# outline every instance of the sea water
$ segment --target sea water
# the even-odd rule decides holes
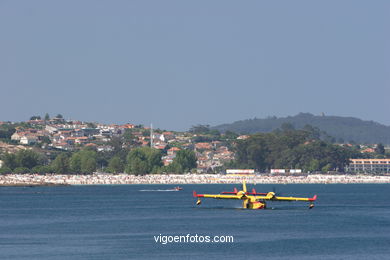
[[[266,192],[274,190],[280,195],[289,196],[311,196],[318,194],[318,199],[313,209],[308,209],[308,202],[269,202],[267,210],[242,210],[240,201],[203,199],[201,205],[195,206],[196,199],[191,196],[194,189],[199,193],[218,193],[222,191],[232,191],[234,187],[240,188],[240,185],[182,185],[184,191],[169,191],[175,185],[110,185],[88,186],[38,187],[0,187],[0,259],[390,259],[390,184],[344,184],[312,185],[307,184],[283,185],[257,185],[247,185],[254,188],[259,192]],[[155,240],[160,236],[231,236],[234,240],[230,243],[162,243]]]

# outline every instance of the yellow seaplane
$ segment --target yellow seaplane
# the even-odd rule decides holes
[[[246,183],[244,180],[242,186],[242,191],[238,191],[235,187],[233,192],[222,192],[219,194],[197,194],[194,190],[193,195],[194,197],[198,198],[196,204],[199,205],[201,204],[201,198],[227,199],[234,199],[243,201],[242,206],[245,209],[266,209],[266,201],[307,201],[310,203],[309,206],[310,209],[314,207],[314,202],[317,198],[317,195],[315,195],[311,198],[293,197],[286,197],[276,196],[275,192],[259,193],[253,188],[251,192],[247,191]]]

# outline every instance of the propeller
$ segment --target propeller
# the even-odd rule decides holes
[[[246,192],[242,191],[241,191],[236,194],[241,196],[240,199],[247,197],[246,194]]]
[[[283,196],[283,194],[284,193],[280,192],[277,191],[275,186],[273,186],[272,191],[273,192],[275,193],[275,196]]]

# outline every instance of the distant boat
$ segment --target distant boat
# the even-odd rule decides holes
[[[146,192],[166,192],[179,191],[183,190],[183,188],[178,186],[175,187],[171,189],[167,189],[163,190],[164,189],[148,190],[141,190],[139,191]]]

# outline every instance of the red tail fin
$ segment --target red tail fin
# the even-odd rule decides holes
[[[197,195],[196,191],[193,191],[193,197],[197,197]]]
[[[234,188],[234,192],[237,193],[238,193],[238,192],[237,188]]]
[[[309,201],[315,201],[317,199],[317,195],[314,195],[313,198],[310,198]]]

